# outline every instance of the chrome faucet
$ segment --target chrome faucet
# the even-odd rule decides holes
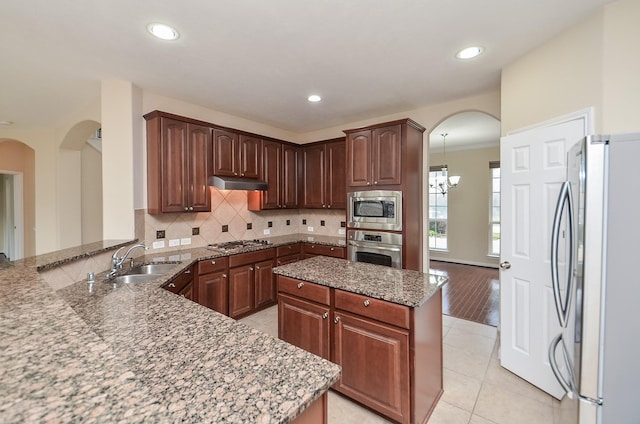
[[[142,248],[146,250],[148,249],[147,246],[141,243],[142,244],[137,244],[129,248],[124,255],[120,257],[118,256],[119,252],[123,250],[126,246],[122,247],[113,253],[111,263],[111,271],[107,274],[106,278],[110,278],[116,275],[117,272],[121,269],[124,262],[132,251],[137,248]]]

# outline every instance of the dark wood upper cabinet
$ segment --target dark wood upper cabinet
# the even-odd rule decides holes
[[[147,121],[147,192],[148,213],[155,214],[173,212],[206,212],[211,210],[209,192],[207,181],[211,168],[211,129],[207,126],[186,122],[161,115],[157,113],[152,113],[144,116]]]
[[[256,137],[240,134],[231,131],[216,128],[213,132],[213,137],[214,155],[213,162],[214,164],[213,175],[234,177],[259,178],[260,174],[262,160],[261,149],[261,139]]]
[[[299,148],[293,145],[274,141],[262,140],[262,167],[261,178],[267,183],[268,187],[266,191],[248,191],[248,209],[253,211],[269,209],[294,208],[299,207],[299,174],[301,170],[301,157]]]
[[[345,163],[345,140],[340,140],[309,145],[303,148],[303,155],[302,208],[346,208]]]
[[[347,186],[360,187],[396,185],[402,184],[402,125],[398,124],[391,126],[351,132],[347,134]]]

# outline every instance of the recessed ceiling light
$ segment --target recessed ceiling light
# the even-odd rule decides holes
[[[178,39],[180,35],[179,35],[178,31],[171,27],[165,24],[156,23],[152,23],[147,26],[148,31],[154,36],[163,40],[174,40]]]
[[[310,102],[319,102],[323,99],[318,95],[312,94],[314,95],[311,95],[306,99]]]
[[[12,121],[4,120],[0,120],[0,125],[7,126],[9,126],[13,124],[13,122]]]
[[[476,57],[482,53],[484,49],[482,47],[476,46],[471,46],[473,47],[468,47],[463,49],[456,54],[457,59],[471,59],[475,57]]]

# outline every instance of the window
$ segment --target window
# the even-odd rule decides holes
[[[501,234],[500,221],[500,162],[490,162],[491,187],[490,212],[489,235],[489,256],[500,256],[500,238]]]
[[[429,178],[429,249],[440,250],[447,250],[447,198],[447,194],[442,194],[436,183],[444,179],[442,172],[442,165],[430,167]]]

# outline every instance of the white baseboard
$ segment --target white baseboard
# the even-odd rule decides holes
[[[440,258],[430,257],[430,260],[443,262],[463,264],[466,265],[478,266],[498,269],[499,268],[499,264],[494,263],[490,263],[470,261],[454,259],[446,258]]]

